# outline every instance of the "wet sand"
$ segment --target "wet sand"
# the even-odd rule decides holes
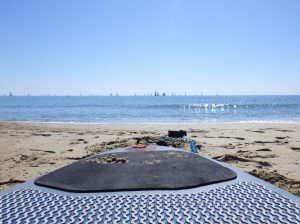
[[[113,125],[85,124],[52,124],[32,123],[0,122],[0,190],[2,190],[50,171],[95,153],[110,150],[116,147],[132,146],[138,143],[155,144],[162,135],[166,135],[168,130],[177,130],[182,129],[188,131],[188,136],[196,140],[199,148],[201,147],[200,154],[204,156],[228,163],[282,188],[300,197],[300,124],[296,123],[225,123],[203,124],[141,124],[117,124]]]

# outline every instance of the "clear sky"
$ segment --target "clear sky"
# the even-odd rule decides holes
[[[10,90],[16,95],[43,95],[50,94],[67,95],[120,93],[118,94],[149,93],[155,90],[160,91],[194,94],[268,94],[300,94],[300,1],[284,0],[223,0],[217,1],[163,0],[112,0],[102,1],[30,0],[2,0],[0,4],[0,94],[7,94]]]

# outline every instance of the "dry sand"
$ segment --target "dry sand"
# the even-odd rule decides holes
[[[177,130],[182,129],[188,131],[188,136],[196,140],[201,147],[200,155],[229,163],[243,170],[272,183],[300,197],[300,124],[292,123],[226,123],[204,124],[161,124],[157,125],[151,124],[136,125],[131,124],[105,125],[69,124],[52,124],[30,123],[0,122],[0,190],[6,189],[17,183],[23,182],[94,153],[109,150],[116,147],[132,146],[139,142],[154,143],[161,136],[166,134],[168,130]]]

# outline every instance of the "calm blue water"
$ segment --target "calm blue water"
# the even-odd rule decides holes
[[[183,123],[202,122],[232,122],[255,121],[295,121],[300,122],[300,96],[207,96],[147,97],[104,97],[32,97],[28,96],[20,97],[3,97],[0,97],[0,120],[13,121],[66,122],[99,123],[175,123],[179,122]]]

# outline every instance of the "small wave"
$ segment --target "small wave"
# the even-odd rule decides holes
[[[160,108],[164,109],[162,108],[167,109],[178,108],[182,107],[182,104],[153,104],[151,105],[140,105],[140,107],[151,108]]]

